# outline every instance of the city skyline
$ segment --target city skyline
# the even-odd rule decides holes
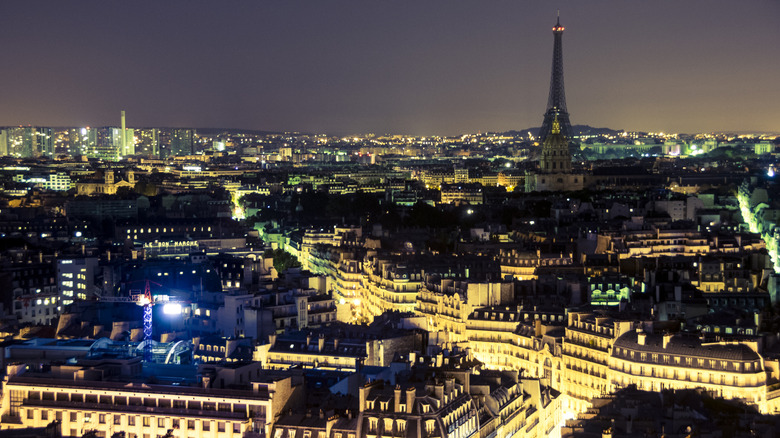
[[[0,81],[6,85],[0,112],[0,125],[87,126],[117,125],[119,110],[128,111],[128,126],[188,126],[342,134],[361,133],[427,135],[454,135],[473,132],[520,130],[540,125],[546,98],[556,9],[561,9],[561,24],[568,28],[563,49],[571,123],[633,131],[698,132],[778,132],[780,90],[771,76],[780,63],[762,50],[780,37],[772,21],[780,6],[771,2],[755,2],[750,9],[726,2],[652,3],[600,1],[586,5],[565,1],[554,5],[456,3],[445,7],[436,1],[420,5],[341,2],[294,7],[286,4],[240,3],[227,11],[202,3],[107,5],[89,2],[66,6],[51,2],[4,5],[7,24],[0,32],[10,61],[0,72]]]

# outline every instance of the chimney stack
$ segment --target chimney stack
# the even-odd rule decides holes
[[[409,414],[412,412],[413,407],[415,398],[416,398],[416,388],[412,387],[406,390],[406,413]]]
[[[441,405],[445,404],[444,403],[444,398],[445,388],[443,384],[439,383],[437,383],[434,387],[434,394],[435,398],[439,400]]]
[[[671,333],[665,333],[663,336],[663,341],[662,345],[664,349],[666,349],[668,344],[669,344],[673,337],[673,334]]]
[[[359,390],[359,412],[362,412],[366,410],[366,402],[368,393],[370,389],[369,385],[367,382],[366,384],[360,387]]]
[[[121,111],[121,134],[120,132],[121,140],[121,155],[123,156],[127,154],[126,133],[126,125],[125,110]]]
[[[646,342],[646,338],[647,334],[640,328],[637,328],[637,343],[640,345],[644,346]]]

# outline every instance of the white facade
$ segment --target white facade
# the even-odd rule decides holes
[[[59,172],[42,175],[28,175],[18,174],[13,177],[14,182],[29,184],[46,190],[61,191],[66,191],[73,187],[73,185],[69,175],[65,173]]]

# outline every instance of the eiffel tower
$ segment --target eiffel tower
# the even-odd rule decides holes
[[[562,36],[564,29],[560,24],[560,19],[558,15],[557,24],[553,27],[554,41],[554,46],[549,96],[547,106],[542,126],[539,132],[540,142],[544,142],[550,133],[556,116],[560,127],[560,134],[570,140],[572,137],[572,130],[566,105],[564,86],[562,48]]]

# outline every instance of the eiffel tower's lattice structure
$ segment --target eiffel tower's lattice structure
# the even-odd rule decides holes
[[[547,106],[542,126],[539,133],[540,141],[543,143],[551,132],[553,121],[557,118],[560,128],[560,134],[568,139],[572,139],[572,130],[567,109],[565,95],[564,84],[562,50],[562,35],[565,27],[561,26],[559,16],[557,22],[553,28],[554,40],[554,46],[549,96]]]

